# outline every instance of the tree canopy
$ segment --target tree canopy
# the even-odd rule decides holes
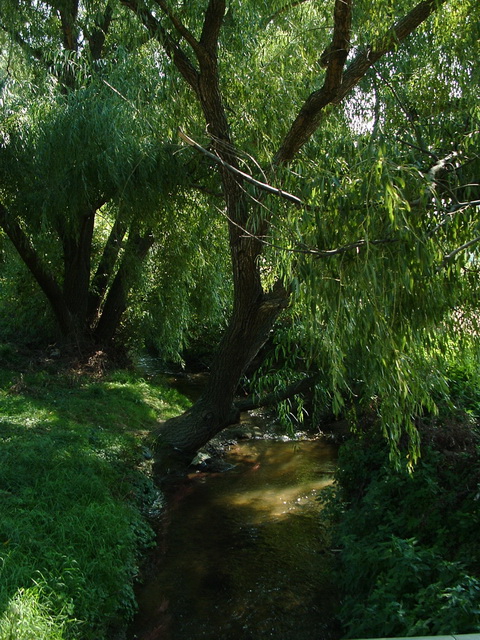
[[[62,333],[77,341],[88,336],[101,345],[117,335],[130,300],[137,300],[131,322],[153,314],[180,333],[229,317],[205,393],[189,412],[161,428],[158,437],[180,449],[194,450],[236,417],[235,394],[240,379],[267,339],[274,343],[279,364],[289,364],[294,378],[320,373],[327,379],[337,409],[348,395],[377,399],[383,427],[395,443],[405,427],[414,436],[411,417],[422,407],[433,408],[434,372],[422,369],[421,348],[437,349],[448,341],[453,326],[468,313],[475,321],[478,301],[477,278],[479,183],[479,74],[477,61],[480,13],[476,0],[431,0],[370,3],[350,0],[284,2],[127,0],[3,0],[1,74],[0,225],[48,299]]]

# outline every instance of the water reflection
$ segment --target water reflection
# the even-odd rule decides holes
[[[318,522],[319,503],[315,498],[324,487],[331,483],[336,453],[335,447],[318,441],[293,443],[257,440],[237,445],[229,454],[229,462],[235,466],[231,471],[220,474],[193,474],[173,489],[159,532],[159,554],[154,561],[153,577],[138,593],[140,610],[132,636],[145,640],[242,640],[272,638],[287,640],[335,638],[335,630],[331,623],[334,596],[329,578],[328,555],[323,554],[322,530]]]

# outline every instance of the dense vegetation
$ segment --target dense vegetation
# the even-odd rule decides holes
[[[449,388],[438,417],[422,417],[418,425],[422,442],[422,456],[412,473],[404,463],[395,469],[391,464],[388,448],[371,425],[366,424],[340,449],[336,488],[326,499],[326,513],[333,525],[333,543],[339,552],[338,579],[343,596],[339,615],[346,637],[368,637],[421,636],[480,632],[480,555],[478,546],[480,485],[480,373],[477,356],[470,353],[461,360],[445,363],[445,375]]]
[[[425,423],[431,431],[456,421],[473,434],[477,415],[470,405],[471,423],[455,414],[454,406],[468,400],[479,377],[476,367],[479,308],[480,100],[478,54],[480,6],[477,0],[433,0],[293,2],[275,0],[2,0],[0,39],[0,350],[9,363],[3,374],[0,495],[5,502],[1,604],[4,628],[23,618],[14,611],[29,611],[46,625],[41,634],[101,637],[117,615],[132,609],[131,582],[138,548],[148,537],[134,496],[140,432],[154,428],[157,463],[174,452],[185,459],[238,417],[241,409],[274,404],[282,421],[342,417],[355,427],[373,415],[371,430],[386,440],[385,450],[370,432],[349,447],[339,479],[346,511],[343,539],[347,583],[357,584],[358,602],[346,598],[345,611],[361,612],[367,602],[372,624],[391,601],[393,627],[372,626],[369,634],[474,628],[479,559],[465,560],[472,530],[478,450],[474,440],[443,463],[433,436],[420,445]],[[109,356],[122,363],[146,350],[175,365],[195,364],[209,370],[208,383],[192,407],[180,406],[160,425],[162,391],[108,377],[96,381],[70,375],[53,384],[50,371],[70,358],[69,371]],[[455,502],[457,475],[460,494],[444,536],[433,536],[425,541],[410,520],[408,501],[429,499],[425,486]],[[411,585],[388,558],[409,560],[432,611],[441,598],[461,602],[449,622],[418,623],[417,604],[394,597],[393,582],[410,594]],[[111,574],[73,555],[75,536],[103,541]],[[366,513],[402,489],[406,499],[390,517],[393,529]],[[11,374],[17,349],[38,354],[37,366]],[[359,570],[356,561],[365,545],[371,545],[373,562],[385,556],[385,565]],[[446,541],[456,513],[464,525],[461,542],[450,550]],[[49,557],[25,550],[38,523],[47,528],[38,543]],[[361,492],[347,482],[349,474],[365,477]],[[465,582],[445,578],[465,565]],[[442,572],[427,584],[433,563]],[[460,463],[468,455],[470,480]],[[126,586],[112,595],[113,581]],[[349,519],[365,523],[363,534]],[[95,586],[82,593],[95,572]],[[122,430],[126,410],[130,427]],[[78,510],[87,514],[78,525]]]
[[[147,383],[137,376],[119,372],[99,378],[73,371],[58,375],[58,363],[46,362],[35,372],[10,364],[6,369],[5,348],[2,360],[0,402],[0,503],[1,507],[0,532],[0,639],[5,640],[59,640],[69,638],[99,640],[122,628],[135,610],[133,584],[139,573],[140,554],[153,543],[153,533],[145,519],[159,497],[152,480],[144,444],[145,436],[159,418],[166,418],[186,407],[186,399],[171,390]]]

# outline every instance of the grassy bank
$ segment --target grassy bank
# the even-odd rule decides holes
[[[158,418],[166,418],[184,409],[188,401],[174,391],[145,381],[129,373],[121,372],[96,378],[72,372],[57,375],[55,363],[36,371],[18,370],[11,363],[0,371],[0,640],[102,640],[121,627],[134,610],[133,586],[141,553],[152,541],[152,534],[143,515],[157,495],[149,478],[144,441]]]

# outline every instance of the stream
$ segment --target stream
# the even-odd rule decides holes
[[[195,471],[175,482],[170,488],[166,497],[167,506],[156,524],[158,544],[150,560],[144,583],[136,590],[139,609],[128,640],[259,640],[270,638],[281,640],[335,640],[340,635],[332,616],[337,598],[331,579],[332,556],[326,549],[325,534],[320,522],[319,493],[331,483],[336,461],[336,446],[320,439],[280,441],[271,439],[253,439],[233,445],[224,457],[230,468],[222,473]]]

